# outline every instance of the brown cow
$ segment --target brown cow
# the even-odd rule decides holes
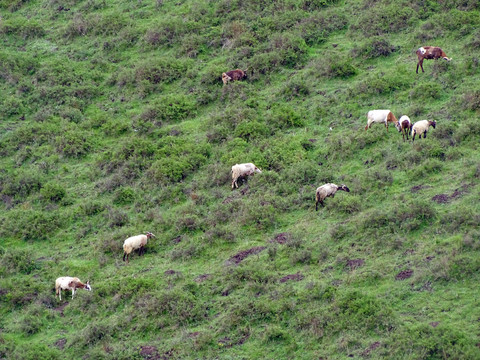
[[[425,47],[420,47],[416,52],[418,59],[418,60],[416,71],[417,75],[419,66],[421,67],[422,71],[423,72],[424,72],[423,65],[423,60],[426,59],[437,59],[442,58],[448,61],[452,59],[447,57],[445,53],[441,48],[432,46],[423,46]]]
[[[247,77],[246,70],[236,69],[237,70],[233,70],[226,72],[225,71],[222,75],[222,80],[225,86],[229,81],[232,81],[240,80],[248,78]]]

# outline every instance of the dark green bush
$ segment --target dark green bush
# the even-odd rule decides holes
[[[0,34],[9,35],[16,35],[21,37],[24,39],[29,39],[44,36],[46,32],[40,23],[32,19],[20,18],[11,18],[13,19],[4,20],[0,25]]]
[[[138,85],[144,80],[145,80],[152,84],[157,84],[165,82],[168,83],[172,82],[180,78],[184,73],[187,67],[185,62],[174,58],[162,57],[164,58],[156,58],[153,60],[145,60],[136,65],[135,70],[135,80]]]
[[[360,46],[352,48],[352,55],[356,57],[360,56],[366,59],[370,59],[382,56],[384,57],[389,55],[397,50],[397,47],[393,45],[389,42],[387,38],[382,36],[380,37],[374,37],[370,39],[365,43]]]
[[[117,190],[114,197],[114,203],[119,204],[127,204],[132,203],[135,199],[135,191],[133,188],[129,187],[125,187]]]
[[[235,129],[234,136],[247,140],[258,138],[262,138],[270,132],[267,126],[263,122],[255,121],[244,121],[239,124]]]
[[[66,194],[66,190],[65,189],[62,185],[57,183],[57,182],[52,181],[47,183],[41,188],[40,193],[44,199],[55,202],[59,202],[60,201],[64,198]]]
[[[439,84],[433,83],[426,84],[420,84],[418,85],[410,91],[409,95],[411,99],[420,100],[426,101],[431,100],[439,99],[442,94],[442,88]]]
[[[195,114],[195,110],[197,106],[195,99],[192,97],[178,94],[176,95],[165,95],[158,98],[152,105],[150,109],[151,113],[148,117],[153,117],[153,120],[159,121],[161,123],[165,122],[169,123],[182,121]]]
[[[268,122],[271,127],[275,128],[284,129],[292,127],[300,127],[304,126],[304,118],[301,113],[295,110],[292,106],[285,104],[281,105],[275,105],[271,110]]]
[[[1,258],[1,263],[8,271],[13,272],[18,272],[26,274],[29,274],[33,271],[39,268],[39,264],[34,260],[34,255],[31,251],[24,249],[7,249]]]
[[[302,38],[291,33],[285,33],[281,34],[275,34],[271,39],[267,47],[267,53],[277,53],[279,56],[280,64],[287,67],[294,67],[303,63],[307,58],[307,47],[305,42]]]
[[[356,24],[350,26],[350,31],[354,32],[358,31],[364,37],[368,37],[399,32],[409,28],[416,20],[418,16],[416,12],[410,7],[397,2],[386,5],[380,2],[357,18]]]
[[[93,148],[92,134],[88,132],[76,129],[72,129],[70,130],[66,130],[63,134],[58,136],[55,138],[56,148],[59,153],[67,157],[80,157],[85,155]]]

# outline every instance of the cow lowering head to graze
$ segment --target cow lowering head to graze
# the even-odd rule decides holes
[[[245,163],[243,164],[237,164],[233,166],[231,170],[232,174],[232,189],[237,188],[238,188],[238,184],[237,182],[240,177],[246,178],[246,177],[254,174],[255,173],[259,173],[263,172],[252,163]]]
[[[402,136],[405,143],[405,136],[408,141],[408,136],[411,131],[412,127],[412,124],[409,117],[405,115],[403,115],[399,120],[397,124],[396,125],[397,130],[402,133]]]
[[[123,246],[124,251],[123,260],[124,261],[126,260],[128,264],[129,262],[129,256],[131,252],[137,249],[139,249],[139,256],[141,256],[145,251],[145,246],[147,243],[148,239],[149,239],[156,236],[154,234],[150,232],[146,232],[145,236],[144,234],[143,234],[130,237],[125,240]]]
[[[414,141],[416,133],[420,136],[418,137],[421,138],[421,135],[424,134],[424,138],[426,138],[427,133],[430,126],[431,126],[436,129],[436,121],[422,120],[413,124],[411,132],[412,136],[412,144]]]
[[[318,204],[319,202],[323,208],[324,206],[324,202],[323,202],[326,197],[331,197],[333,198],[336,192],[340,190],[348,192],[350,192],[349,188],[345,185],[343,184],[339,186],[335,184],[331,183],[327,183],[317,188],[315,196],[316,200],[315,208],[317,212],[318,210]]]
[[[222,75],[222,80],[225,86],[228,82],[233,81],[242,80],[247,78],[246,70],[236,69],[237,70],[233,70],[226,72],[225,71]]]
[[[437,59],[442,58],[446,60],[447,61],[451,61],[451,58],[448,58],[445,53],[440,47],[428,46],[423,46],[425,47],[420,47],[416,52],[418,59],[418,61],[416,69],[416,73],[418,74],[418,69],[420,65],[422,72],[424,72],[423,65],[423,60],[426,59]]]
[[[395,125],[399,122],[398,121],[394,115],[390,110],[372,110],[367,113],[367,125],[365,126],[365,130],[366,130],[371,127],[372,123],[384,123],[385,126],[388,132],[388,123],[392,121]]]
[[[55,283],[56,295],[59,296],[60,301],[61,299],[61,291],[64,290],[68,290],[72,291],[72,299],[73,299],[76,289],[82,288],[83,289],[90,291],[92,290],[88,280],[85,284],[81,282],[79,278],[75,277],[60,277],[58,278],[57,278]]]

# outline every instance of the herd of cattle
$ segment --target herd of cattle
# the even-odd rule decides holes
[[[416,135],[426,137],[429,126],[436,127],[436,121],[422,120],[413,124],[408,116],[404,115],[398,120],[390,110],[372,110],[367,113],[367,123],[365,130],[369,129],[373,123],[383,123],[388,131],[388,123],[393,123],[399,132],[401,132],[404,140],[411,134],[413,143]],[[72,300],[75,293],[76,289],[92,290],[89,281],[82,283],[78,277],[60,277],[56,279],[55,285],[56,295],[61,299],[61,290],[67,290],[72,291]],[[144,252],[148,239],[156,236],[148,231],[147,233],[130,237],[125,240],[123,247],[124,251],[123,260],[129,262],[129,256],[131,252],[138,249],[141,256]],[[418,59],[416,73],[418,73],[419,66],[424,73],[423,64],[424,59],[437,59],[442,58],[448,61],[451,60],[440,47],[426,46],[419,48],[416,52]],[[231,169],[232,177],[232,189],[238,188],[238,180],[262,172],[259,168],[252,163],[235,164]],[[349,188],[345,184],[339,185],[328,183],[317,188],[315,194],[315,208],[318,212],[318,203],[324,208],[324,201],[326,197],[333,197],[338,190],[349,192]],[[246,70],[237,69],[222,73],[222,80],[225,86],[232,81],[242,80],[247,78]]]

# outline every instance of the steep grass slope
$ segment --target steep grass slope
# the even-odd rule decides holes
[[[0,359],[81,359],[258,358],[403,358],[479,358],[480,205],[479,82],[480,12],[476,1],[303,0],[265,1],[0,0],[0,117]],[[408,114],[413,120],[432,119],[438,122],[425,139],[405,143],[392,125],[387,133],[379,124],[365,132],[367,110],[389,108],[398,116]],[[68,275],[91,281],[93,292],[79,290],[73,301],[67,294],[61,302],[54,296],[54,278]],[[133,255],[129,265],[122,262],[124,238],[148,231],[158,236],[148,243],[145,257]],[[415,50],[421,45],[440,45],[453,61],[424,61],[425,73],[415,74]],[[351,191],[327,199],[325,208],[314,212],[314,189],[325,182],[346,183]],[[240,162],[253,162],[263,170],[234,191],[230,189],[230,167]],[[223,86],[220,73],[235,68],[248,68],[249,79]]]

